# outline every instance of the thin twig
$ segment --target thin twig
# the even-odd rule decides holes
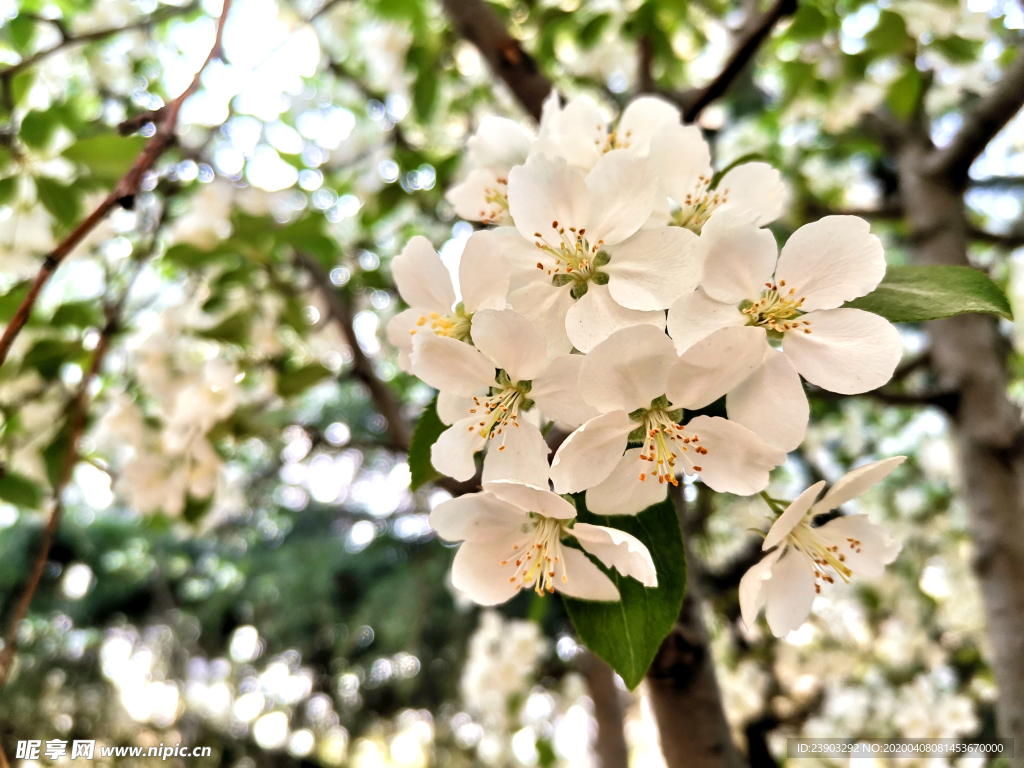
[[[223,10],[218,21],[215,41],[204,64],[196,73],[189,87],[180,95],[168,104],[166,114],[161,125],[147,143],[129,170],[97,208],[83,221],[48,255],[21,304],[0,339],[0,367],[5,362],[15,338],[27,322],[42,289],[64,259],[106,216],[118,204],[130,205],[133,196],[137,193],[144,175],[174,140],[178,116],[184,101],[199,88],[202,73],[211,61],[220,55],[224,25],[231,5],[231,0],[224,0]]]
[[[1009,249],[1014,249],[1024,246],[1024,233],[1014,232],[1003,234],[987,231],[978,227],[971,226],[968,230],[967,236],[969,240],[987,243]]]

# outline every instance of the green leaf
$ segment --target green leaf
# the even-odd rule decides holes
[[[48,177],[36,177],[35,182],[39,200],[43,205],[57,220],[61,227],[69,229],[77,223],[80,217],[80,202],[76,193],[70,188]]]
[[[27,352],[23,360],[23,367],[28,368],[35,368],[43,378],[48,380],[54,378],[65,363],[76,361],[82,350],[81,341],[76,341],[57,339],[41,339]]]
[[[143,136],[122,137],[112,134],[105,134],[78,140],[64,151],[63,156],[73,162],[86,166],[94,177],[108,181],[116,181],[128,171],[147,141]]]
[[[661,644],[676,622],[685,593],[687,576],[684,545],[676,511],[670,499],[652,506],[635,516],[599,516],[589,513],[585,507],[585,494],[576,494],[575,498],[579,522],[615,528],[630,533],[647,546],[657,570],[659,585],[655,588],[646,588],[634,579],[622,576],[618,571],[599,566],[615,583],[621,594],[621,602],[607,603],[564,598],[568,614],[582,642],[616,671],[631,690],[636,688],[643,679]]]
[[[27,52],[29,48],[36,31],[36,21],[27,15],[20,14],[9,21],[8,26],[11,41],[14,47],[18,52],[23,54]]]
[[[890,86],[886,98],[886,102],[892,112],[898,117],[904,119],[909,118],[917,104],[922,85],[922,78],[917,69],[912,67],[906,69]]]
[[[7,323],[11,320],[27,295],[31,285],[31,280],[26,280],[17,283],[10,288],[7,293],[0,296],[0,322]]]
[[[232,343],[242,344],[248,339],[253,319],[253,314],[250,310],[244,309],[229,316],[211,328],[200,332],[202,336],[210,339]]]
[[[19,127],[19,137],[27,145],[32,148],[39,149],[44,148],[50,141],[58,124],[56,117],[51,110],[45,112],[37,111],[30,111],[24,117]]]
[[[428,121],[432,114],[436,104],[439,87],[437,73],[432,69],[424,66],[419,68],[413,89],[413,104],[417,117],[424,122]]]
[[[283,397],[288,398],[296,395],[308,389],[323,380],[334,375],[329,369],[318,363],[313,363],[291,371],[282,371],[277,378],[277,392]]]
[[[1003,291],[983,272],[967,266],[889,266],[881,284],[870,294],[846,303],[844,306],[864,310],[878,314],[892,322],[917,322],[949,317],[960,314],[973,313],[995,314],[1012,320],[1012,309]]]
[[[57,308],[51,320],[52,326],[71,325],[82,328],[98,327],[103,324],[103,314],[95,301],[77,301],[63,304]]]
[[[418,420],[411,437],[408,461],[411,477],[411,490],[415,490],[441,476],[431,463],[431,448],[438,438],[448,427],[438,417],[436,408],[437,402],[436,398],[426,407]]]
[[[43,491],[35,482],[24,476],[7,471],[0,479],[0,499],[21,508],[37,509],[41,506],[43,499]]]

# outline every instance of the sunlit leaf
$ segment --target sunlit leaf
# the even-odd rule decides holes
[[[843,306],[869,311],[880,315],[893,322],[916,322],[949,317],[960,314],[973,313],[993,314],[1012,319],[1012,309],[1003,291],[984,272],[965,266],[889,266],[882,282],[872,293],[849,302]]]
[[[408,461],[411,477],[411,489],[415,490],[423,485],[440,477],[440,473],[434,468],[431,462],[431,448],[441,433],[448,428],[437,415],[435,398],[424,410],[416,424],[411,438]]]

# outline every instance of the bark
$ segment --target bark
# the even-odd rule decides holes
[[[973,566],[982,590],[992,651],[991,660],[999,690],[997,720],[999,733],[1024,746],[1024,442],[1020,412],[1007,396],[1003,345],[994,320],[977,313],[929,323],[932,365],[942,388],[958,394],[951,410],[961,463],[962,493],[969,506],[975,553]],[[915,262],[930,265],[967,265],[968,228],[961,193],[962,177],[948,171],[962,168],[962,163],[935,164],[929,142],[923,135],[905,140],[897,155],[902,197],[915,242]]]
[[[598,760],[598,768],[628,768],[628,751],[624,730],[624,711],[620,691],[615,681],[615,675],[611,668],[598,657],[588,652],[584,657],[580,667],[587,681],[598,729],[595,750]]]

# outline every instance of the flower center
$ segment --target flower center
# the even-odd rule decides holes
[[[603,155],[613,150],[620,149],[626,149],[630,147],[632,131],[626,131],[624,135],[620,136],[617,129],[608,133],[602,146],[600,139],[595,139],[595,143]],[[601,126],[598,126],[599,131]]]
[[[837,575],[844,583],[848,583],[853,573],[852,569],[845,564],[846,558],[839,544],[828,546],[816,536],[813,528],[807,522],[802,522],[788,535],[789,543],[804,553],[811,560],[814,570],[815,588],[816,594],[821,592],[821,582],[834,583],[833,574]],[[858,553],[861,551],[861,541],[847,536],[846,542],[850,549]]]
[[[548,265],[538,261],[536,267],[551,276],[553,285],[559,287],[573,283],[572,293],[573,299],[580,299],[587,291],[589,281],[603,286],[609,282],[609,276],[599,271],[600,267],[607,265],[610,261],[609,253],[599,250],[604,243],[603,239],[591,243],[586,237],[586,228],[564,227],[556,220],[551,225],[552,232],[546,236],[539,232],[534,232],[536,246],[547,254],[552,260]]]
[[[676,201],[679,205],[679,209],[673,214],[673,223],[699,234],[703,226],[714,211],[728,201],[729,188],[710,190],[712,178],[708,176],[700,175],[693,190],[687,194],[684,200]]]
[[[486,187],[484,193],[485,207],[481,208],[479,216],[481,223],[488,224],[499,223],[509,220],[509,208],[506,178],[496,178],[497,187]]]
[[[524,539],[512,546],[513,555],[508,559],[500,561],[501,567],[514,563],[515,569],[508,583],[521,582],[521,588],[533,588],[538,595],[554,592],[554,581],[560,568],[562,582],[568,582],[562,551],[561,537],[568,526],[568,522],[531,513],[531,521],[524,525],[526,535]]]
[[[533,401],[526,397],[531,388],[531,382],[519,382],[512,384],[503,370],[498,379],[499,386],[492,389],[492,394],[485,398],[474,396],[470,414],[477,415],[481,419],[478,423],[469,427],[469,431],[477,430],[481,437],[492,439],[502,436],[506,427],[519,428],[518,418],[519,410],[529,410],[533,405]],[[500,451],[505,450],[505,438],[501,437]]]
[[[800,309],[805,299],[795,297],[796,289],[792,288],[785,292],[785,280],[780,280],[778,284],[766,283],[758,302],[745,302],[740,308],[743,313],[750,316],[747,325],[763,327],[769,331],[781,334],[788,331],[801,330],[807,334],[811,334],[810,321],[798,319],[804,314]]]
[[[420,316],[417,320],[414,328],[410,330],[410,335],[414,335],[422,330],[427,330],[438,336],[450,337],[460,341],[470,341],[472,313],[467,313],[461,301],[456,308],[454,314],[445,315],[435,312],[431,312],[427,315]]]
[[[654,466],[648,467],[643,464],[639,476],[640,481],[646,481],[648,474],[658,477],[659,483],[670,483],[677,486],[675,465],[677,456],[688,453],[692,450],[698,460],[709,453],[708,449],[699,444],[699,436],[695,434],[687,434],[685,427],[676,422],[682,417],[682,410],[668,410],[668,400],[663,396],[654,401],[651,408],[629,414],[634,422],[639,422],[640,426],[630,435],[630,439],[643,440],[643,445],[640,457],[641,461],[649,462]],[[694,464],[691,469],[698,472],[702,470],[701,466]]]

